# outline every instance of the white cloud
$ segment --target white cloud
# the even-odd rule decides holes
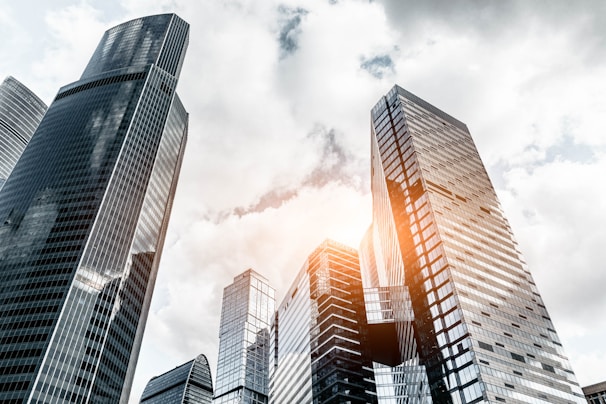
[[[267,276],[282,294],[312,249],[327,236],[356,247],[370,219],[370,197],[364,189],[368,181],[369,110],[395,82],[466,123],[499,190],[503,205],[570,356],[582,384],[594,382],[586,368],[600,374],[598,358],[604,359],[604,301],[598,287],[605,284],[602,251],[605,193],[598,183],[606,168],[602,118],[606,111],[603,13],[557,1],[545,9],[527,2],[506,2],[478,8],[447,5],[437,9],[428,3],[391,1],[260,1],[127,0],[97,7],[90,2],[65,0],[52,7],[43,1],[36,7],[35,24],[22,7],[0,6],[0,52],[15,56],[0,59],[0,73],[24,77],[27,85],[49,102],[59,87],[78,79],[105,28],[138,16],[173,10],[191,24],[190,44],[178,90],[190,114],[189,141],[132,396],[135,403],[149,378],[204,352],[215,369],[220,301],[223,287],[238,273],[250,267]],[[311,173],[330,166],[330,154],[324,154],[330,133],[347,156],[336,180],[319,187],[305,181]],[[364,60],[387,55],[394,64],[377,78],[361,66]],[[231,212],[258,206],[265,196],[281,194],[291,198],[239,217]],[[297,48],[286,54],[280,48],[280,36],[289,20],[294,28],[289,33]],[[320,127],[324,136],[309,135]]]

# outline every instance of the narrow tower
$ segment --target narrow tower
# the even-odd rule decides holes
[[[117,26],[106,32],[79,81],[61,88],[0,193],[0,368],[0,402],[107,403],[127,402],[152,294],[186,139],[188,116],[175,92],[188,40],[189,25],[172,13],[136,19]]]
[[[220,339],[217,371],[215,385],[215,404],[264,404],[268,403],[269,327],[274,315],[275,301],[275,292],[266,279],[251,269],[233,278],[234,282],[224,288],[220,326]]]
[[[407,287],[412,308],[414,341],[420,365],[425,368],[434,403],[506,402],[511,403],[585,403],[584,398],[540,295],[518,249],[510,228],[466,125],[396,85],[372,110],[372,138],[371,143],[374,232],[380,242],[374,244],[374,255],[380,257],[381,264],[367,272],[378,287]]]

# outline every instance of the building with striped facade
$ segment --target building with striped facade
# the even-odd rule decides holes
[[[175,92],[189,38],[189,25],[173,13],[135,19],[106,31],[80,79],[60,89],[0,193],[0,380],[0,403],[48,402],[59,403],[127,403],[156,277],[187,136],[188,115]]]
[[[194,359],[183,364],[161,375],[154,377],[149,381],[144,390],[139,404],[212,404],[213,390],[212,379],[209,364],[206,356],[201,354]]]

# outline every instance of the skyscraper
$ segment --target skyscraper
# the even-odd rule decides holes
[[[150,380],[146,386],[143,392],[140,403],[143,404],[212,404],[213,390],[211,374],[208,362],[205,355],[199,355],[198,357],[161,375],[155,377]]]
[[[584,399],[547,311],[520,253],[466,125],[396,85],[372,110],[372,149],[373,237],[380,239],[373,242],[376,265],[365,272],[377,287],[405,287],[409,293],[414,339],[407,344],[416,350],[419,365],[425,369],[434,403],[506,402],[511,403],[582,403]]]
[[[47,109],[45,103],[15,78],[8,76],[0,86],[0,190],[4,184],[45,113]]]
[[[0,385],[0,402],[72,402],[112,403],[127,402],[147,316],[186,140],[188,116],[175,92],[188,40],[189,25],[173,13],[136,19],[112,28],[105,33],[79,81],[61,88],[0,193]]]
[[[275,292],[266,279],[251,269],[233,278],[234,282],[224,288],[220,326],[220,339],[217,371],[215,383],[215,404],[241,403],[250,404],[266,404],[268,400],[269,333],[270,324],[274,317],[275,301]]]
[[[356,250],[327,239],[309,256],[277,311],[272,330],[272,354],[270,364],[270,402],[275,404],[286,403],[375,403],[376,399],[366,321],[366,315],[358,254]]]

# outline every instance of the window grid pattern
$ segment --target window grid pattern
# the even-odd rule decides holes
[[[2,191],[0,209],[3,224],[0,228],[0,276],[6,286],[0,292],[0,350],[6,358],[0,365],[12,370],[0,373],[0,402],[22,401],[41,402],[118,402],[127,400],[146,318],[186,138],[187,114],[174,92],[177,78],[154,66],[129,68],[100,74],[66,87],[80,90],[56,98]],[[23,320],[10,323],[5,320],[11,315]],[[97,82],[95,86],[81,87],[86,82]],[[156,16],[146,18],[152,26]],[[125,78],[124,73],[137,73]]]
[[[147,17],[135,19],[115,27],[105,32],[103,37],[83,73],[81,80],[106,72],[134,67],[143,67],[155,64],[173,76],[178,77],[188,43],[189,28],[187,23],[173,14],[155,15],[153,19]]]
[[[589,404],[606,404],[606,381],[587,386],[582,388],[584,394]]]
[[[278,311],[272,330],[272,338],[274,353],[272,364],[271,390],[270,399],[272,403],[293,402],[312,403],[359,403],[376,402],[376,396],[368,340],[364,299],[358,254],[356,250],[327,239],[308,258]]]
[[[199,355],[197,358],[159,376],[154,377],[149,381],[144,390],[140,402],[142,404],[163,404],[167,403],[182,404],[211,404],[213,387],[209,365],[205,355]]]
[[[404,274],[401,278],[410,289],[421,362],[426,366],[433,399],[438,402],[466,403],[492,401],[539,403],[544,402],[560,403],[583,402],[580,390],[530,273],[525,266],[481,160],[465,125],[396,85],[372,110],[373,162],[380,163],[386,188],[375,195],[374,181],[380,182],[373,173],[374,210],[386,210],[393,217],[404,265]],[[387,197],[392,206],[384,206]]]
[[[47,109],[46,105],[32,92],[15,78],[9,76],[0,85],[0,190],[8,177],[39,124]]]
[[[215,386],[215,403],[267,403],[268,399],[269,371],[269,329],[275,309],[275,292],[266,279],[250,269],[234,278],[234,283],[227,286],[224,290],[220,325],[218,365]]]
[[[391,323],[395,325],[395,336],[398,345],[396,365],[388,363],[373,362],[377,385],[377,395],[379,403],[405,402],[410,403],[430,403],[431,398],[425,365],[421,363],[414,331],[414,313],[409,289],[406,285],[406,276],[404,258],[389,195],[388,189],[393,186],[393,181],[387,178],[382,162],[380,151],[387,152],[391,162],[388,168],[392,178],[401,175],[392,157],[397,146],[407,148],[408,140],[401,136],[395,138],[392,145],[387,145],[383,135],[390,129],[384,122],[380,127],[372,126],[371,159],[371,185],[373,197],[373,223],[365,235],[360,247],[360,259],[367,302],[367,310],[370,328]],[[383,140],[380,144],[376,141],[377,132]],[[400,119],[396,116],[388,119]]]

